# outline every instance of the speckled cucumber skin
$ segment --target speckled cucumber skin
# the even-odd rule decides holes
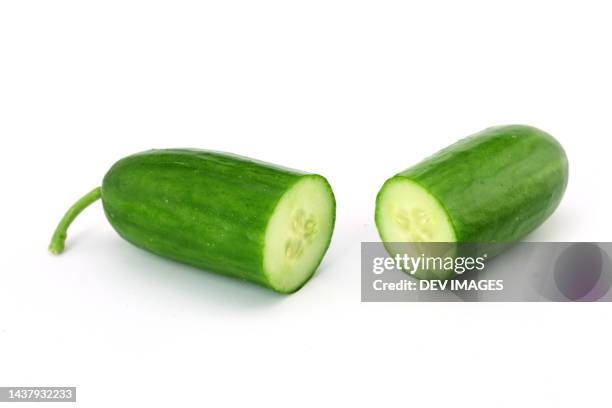
[[[472,243],[507,243],[519,240],[543,223],[557,207],[565,191],[568,180],[568,161],[563,148],[551,135],[534,127],[519,125],[510,125],[489,128],[459,141],[410,168],[399,173],[392,178],[406,178],[417,183],[435,197],[445,210],[452,224],[457,242]],[[384,185],[379,195],[384,191]]]
[[[226,153],[186,149],[152,150],[127,157],[115,163],[105,176],[101,189],[104,211],[113,228],[126,240],[155,254],[203,269],[251,281],[276,290],[268,281],[263,270],[263,252],[266,227],[276,205],[284,193],[303,177],[315,177],[324,180],[333,200],[333,193],[326,180],[321,176],[297,171]]]

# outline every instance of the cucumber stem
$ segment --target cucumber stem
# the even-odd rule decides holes
[[[82,211],[101,197],[101,191],[100,187],[97,187],[91,191],[77,201],[76,203],[71,206],[60,221],[52,237],[48,248],[51,253],[56,254],[61,254],[64,250],[67,233],[68,228],[74,220]]]

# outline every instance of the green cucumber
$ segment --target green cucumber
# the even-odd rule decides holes
[[[533,127],[521,125],[509,125],[489,128],[459,141],[410,168],[399,173],[386,181],[376,197],[375,221],[383,243],[401,242],[494,243],[510,243],[521,239],[544,222],[557,207],[564,193],[568,180],[568,161],[563,148],[551,135]],[[454,245],[450,253],[457,255],[457,248],[461,245]],[[425,272],[416,277],[430,277]]]
[[[67,228],[80,211],[100,197],[107,219],[120,236],[135,245],[158,255],[203,269],[252,281],[282,293],[291,293],[303,286],[315,272],[329,246],[335,222],[335,198],[329,183],[320,175],[305,173],[226,153],[199,150],[176,149],[172,150],[153,150],[126,157],[113,165],[104,178],[101,188],[96,189],[77,202],[65,215],[53,236],[49,249],[55,254],[63,251]]]

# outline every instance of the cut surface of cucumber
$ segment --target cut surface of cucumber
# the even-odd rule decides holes
[[[440,204],[429,192],[413,181],[403,178],[391,178],[384,185],[377,198],[376,222],[379,228],[380,234],[384,242],[455,242],[456,238],[453,228],[445,209]]]
[[[264,254],[263,258],[265,274],[271,286],[281,292],[293,292],[307,281],[314,272],[321,261],[329,245],[334,225],[335,211],[335,203],[328,183],[320,176],[304,176],[282,196],[275,208],[265,232]]]

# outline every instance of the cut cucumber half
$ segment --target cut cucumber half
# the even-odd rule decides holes
[[[522,125],[508,125],[489,128],[459,141],[385,181],[377,197],[375,218],[379,233],[389,252],[393,253],[393,243],[407,242],[418,248],[417,254],[449,250],[450,256],[459,257],[487,255],[489,259],[524,237],[544,222],[557,207],[564,193],[568,180],[568,161],[562,146],[550,135],[536,128]]]
[[[161,256],[205,270],[250,281],[283,293],[291,293],[302,287],[314,273],[330,243],[335,221],[335,198],[331,187],[324,177],[228,153],[194,149],[163,149],[143,152],[126,157],[116,162],[106,174],[101,186],[86,195],[70,208],[56,229],[49,248],[54,253],[62,252],[68,226],[84,208],[101,198],[108,221],[121,237],[141,248]]]
[[[403,178],[391,178],[383,186],[377,197],[376,216],[376,223],[383,241],[388,242],[456,242],[454,230],[445,209],[440,204],[429,192],[413,181]]]
[[[298,289],[310,278],[320,263],[330,243],[334,225],[335,211],[335,203],[333,194],[329,185],[324,178],[312,175],[303,177],[283,195],[276,206],[266,229],[264,248],[264,271],[271,287],[280,292],[289,293]]]

